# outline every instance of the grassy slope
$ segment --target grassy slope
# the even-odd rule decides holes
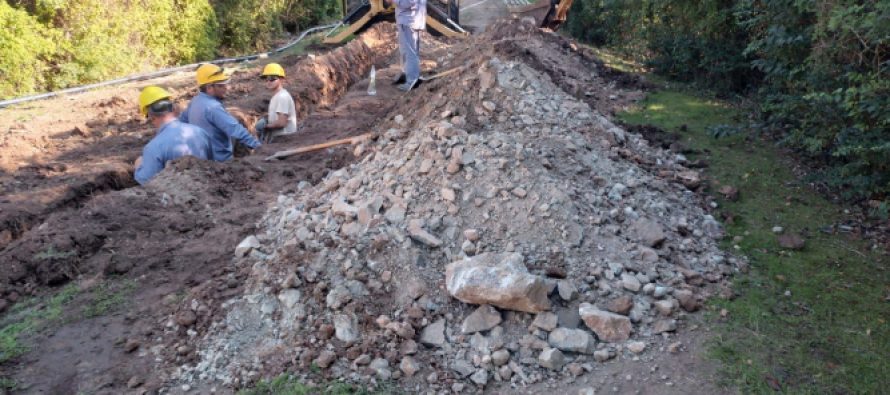
[[[665,89],[652,94],[637,108],[618,116],[627,123],[652,124],[681,135],[685,145],[700,152],[689,159],[704,159],[711,165],[704,171],[712,181],[711,189],[715,191],[722,185],[733,185],[741,191],[738,202],[720,201],[720,210],[735,216],[734,223],[727,225],[728,235],[725,247],[748,256],[752,267],[750,274],[736,276],[734,284],[738,297],[732,301],[712,301],[711,310],[727,309],[727,319],[713,318],[719,334],[712,341],[712,355],[723,362],[726,383],[745,393],[771,392],[777,389],[790,393],[881,393],[890,389],[890,275],[887,270],[890,259],[868,249],[867,244],[845,235],[825,234],[818,230],[841,219],[843,208],[829,202],[798,181],[789,170],[788,158],[770,143],[740,135],[719,139],[710,138],[706,126],[735,122],[739,112],[727,104],[693,95]],[[805,249],[793,252],[781,250],[771,229],[780,225],[788,232],[802,233],[807,240]],[[679,125],[688,125],[685,132],[680,131]]]

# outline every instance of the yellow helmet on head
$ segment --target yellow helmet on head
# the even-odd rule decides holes
[[[224,69],[214,64],[201,64],[196,71],[196,79],[199,86],[203,86],[209,84],[228,82],[229,76],[225,74]]]
[[[270,63],[265,66],[262,72],[262,76],[274,76],[282,78],[286,76],[284,68],[280,64],[274,63]]]
[[[148,107],[161,100],[169,99],[173,96],[162,88],[157,86],[148,86],[142,90],[139,96],[139,107],[140,113],[144,116],[146,116],[148,112]]]

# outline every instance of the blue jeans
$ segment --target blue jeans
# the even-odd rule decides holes
[[[420,60],[419,56],[421,31],[412,29],[409,25],[401,25],[397,25],[398,31],[400,57],[402,69],[406,76],[406,82],[410,84],[420,78]]]

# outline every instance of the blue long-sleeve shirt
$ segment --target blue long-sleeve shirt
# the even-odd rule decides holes
[[[165,167],[167,162],[184,156],[190,156],[207,160],[212,159],[212,154],[209,136],[204,130],[197,126],[184,123],[176,120],[172,120],[161,127],[156,135],[143,149],[142,162],[135,172],[135,178],[138,183],[145,184]]]
[[[407,25],[416,30],[424,30],[426,26],[427,6],[427,0],[396,0],[396,22],[400,25]]]
[[[221,101],[214,97],[202,92],[191,101],[186,110],[180,114],[180,121],[196,125],[208,132],[213,153],[213,160],[220,161],[226,161],[232,158],[233,152],[232,138],[252,149],[262,144],[254,137],[233,117],[223,107]]]

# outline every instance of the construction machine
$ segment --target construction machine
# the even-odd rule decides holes
[[[352,35],[360,33],[375,23],[382,21],[395,22],[395,7],[394,0],[363,0],[357,4],[351,5],[349,1],[343,0],[341,5],[346,15],[324,40],[324,44],[336,44],[341,43]],[[457,5],[457,0],[449,0],[446,5],[448,12],[444,11],[432,1],[427,1],[427,15],[426,22],[427,28],[432,34],[450,37],[462,37],[468,35],[467,31],[462,28],[457,21],[459,9]]]
[[[339,44],[352,35],[358,34],[378,21],[395,21],[395,9],[394,0],[341,0],[341,6],[345,16],[323,41],[327,44]],[[511,15],[517,18],[532,17],[538,26],[555,30],[565,21],[573,0],[477,0],[481,1],[503,1]],[[459,25],[460,0],[445,0],[445,4],[430,0],[427,4],[427,28],[432,34],[450,37],[463,37],[468,35],[467,31]]]

